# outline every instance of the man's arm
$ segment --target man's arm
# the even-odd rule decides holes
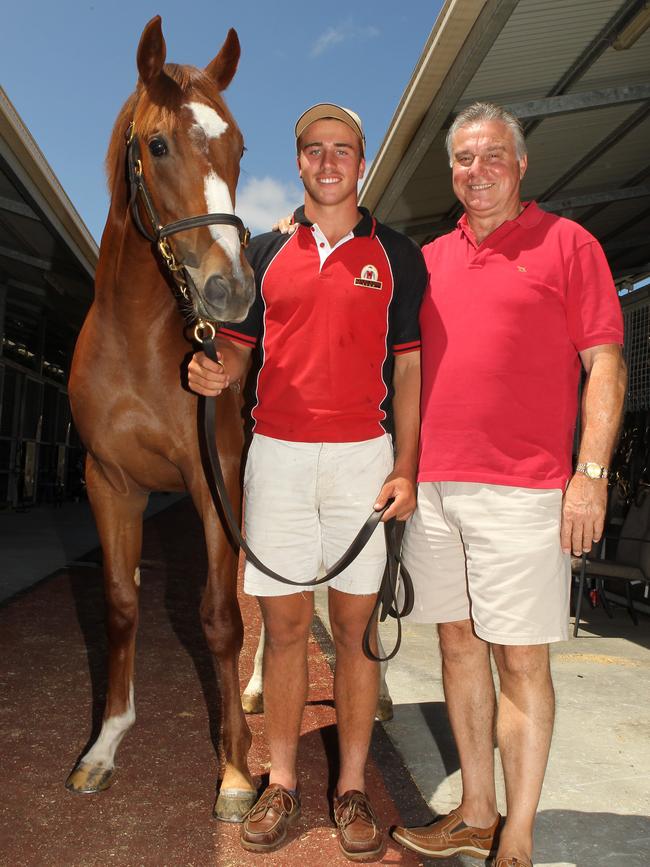
[[[394,393],[393,402],[393,412],[395,431],[395,461],[393,470],[386,480],[375,504],[375,508],[381,508],[391,496],[396,500],[382,517],[384,521],[394,517],[400,520],[405,520],[414,512],[416,505],[416,482],[420,416],[419,412],[420,394],[420,351],[415,351],[395,356],[395,364],[393,380]]]
[[[212,361],[201,351],[194,354],[188,366],[188,380],[190,388],[196,393],[210,397],[217,396],[233,382],[243,379],[249,368],[252,349],[223,337],[217,336],[215,343],[220,364]]]
[[[590,348],[579,353],[587,375],[583,391],[582,410],[582,433],[579,450],[578,463],[590,461],[609,466],[620,428],[627,383],[627,373],[620,346],[616,344],[606,344]],[[577,472],[571,479],[564,497],[561,536],[562,549],[567,553],[572,552],[577,556],[590,550],[593,542],[599,541],[603,533],[607,499],[607,479],[591,479]]]

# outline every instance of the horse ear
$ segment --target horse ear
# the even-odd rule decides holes
[[[240,43],[236,32],[232,27],[228,32],[226,39],[219,53],[205,68],[206,73],[212,77],[216,83],[220,91],[226,90],[236,72],[240,56]]]
[[[137,64],[141,80],[145,86],[149,86],[158,76],[162,70],[166,55],[166,44],[163,36],[160,16],[156,16],[148,22],[143,31],[139,44],[137,54]]]

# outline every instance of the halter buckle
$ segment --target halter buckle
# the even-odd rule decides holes
[[[206,339],[212,340],[216,337],[216,328],[212,323],[203,319],[199,319],[196,324],[194,330],[194,339],[198,342],[202,342]],[[209,336],[206,338],[206,331],[209,332]]]

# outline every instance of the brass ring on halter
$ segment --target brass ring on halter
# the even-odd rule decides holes
[[[200,342],[206,339],[206,329],[209,333],[208,339],[213,340],[216,335],[216,330],[214,326],[211,322],[200,319],[197,323],[194,329],[194,337],[197,342]],[[223,367],[222,362],[218,362]]]

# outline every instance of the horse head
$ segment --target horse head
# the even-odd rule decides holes
[[[221,94],[236,73],[241,49],[236,32],[231,28],[219,53],[202,71],[194,67],[165,64],[166,48],[159,15],[145,26],[137,51],[138,87],[121,112],[122,123],[130,118],[127,136],[127,155],[131,185],[131,212],[139,229],[157,244],[172,273],[182,274],[181,287],[195,317],[212,321],[241,321],[245,316],[254,298],[254,278],[243,252],[245,231],[234,210],[240,160],[244,150],[242,135]]]

